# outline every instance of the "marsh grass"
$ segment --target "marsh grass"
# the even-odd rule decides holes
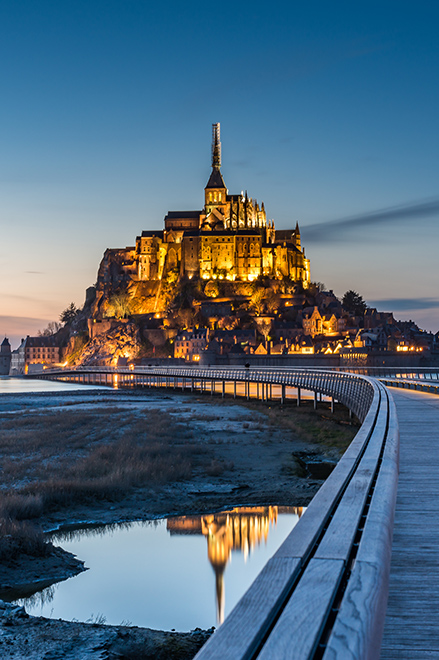
[[[245,401],[245,407],[262,412],[265,416],[266,422],[272,427],[282,428],[289,431],[297,437],[307,442],[317,444],[330,448],[335,448],[342,452],[346,450],[358,431],[360,424],[349,417],[349,411],[340,404],[336,404],[333,414],[328,403],[319,402],[318,407],[315,411],[312,402],[305,400],[299,408],[293,403],[282,407],[278,402],[270,402],[269,406],[261,401]],[[257,422],[261,431],[264,427],[264,423]]]
[[[36,555],[41,551],[29,521],[37,519],[51,511],[97,500],[117,501],[136,487],[155,486],[190,478],[194,461],[198,459],[201,452],[191,441],[192,436],[188,424],[180,424],[170,414],[160,410],[138,411],[102,408],[98,410],[67,410],[0,417],[0,456],[7,457],[1,460],[2,480],[0,496],[0,522],[1,536],[0,553],[24,551],[23,539],[28,533],[29,541],[28,552],[33,547]],[[11,537],[16,538],[15,551],[11,543]]]
[[[27,522],[12,520],[3,517],[0,521],[0,561],[2,561],[14,559],[22,554],[26,554],[34,556],[45,556],[49,553],[52,546],[47,543],[43,533],[35,526]]]

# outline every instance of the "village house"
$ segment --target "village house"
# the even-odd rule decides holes
[[[209,329],[203,328],[191,330],[185,330],[176,336],[174,343],[174,357],[183,359],[187,361],[200,361],[201,353],[207,350],[209,339]]]

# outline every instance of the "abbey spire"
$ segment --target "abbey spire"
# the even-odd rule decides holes
[[[216,123],[212,125],[212,168],[221,168],[221,153],[220,130],[220,123]]]
[[[205,188],[205,198],[206,204],[215,200],[216,201],[225,202],[226,200],[227,190],[220,170],[221,164],[220,123],[216,123],[212,125],[212,172]]]

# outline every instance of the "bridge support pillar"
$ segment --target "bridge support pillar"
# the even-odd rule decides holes
[[[282,384],[281,387],[281,405],[283,405],[285,401],[286,389],[284,384]]]
[[[335,402],[334,397],[331,397],[331,413],[334,413],[334,404]]]
[[[300,407],[301,403],[301,390],[299,386],[297,389],[297,406]]]
[[[317,409],[318,395],[318,393],[316,392],[314,392],[314,410]]]
[[[223,378],[222,385],[222,398],[225,398],[225,381]]]
[[[212,378],[211,383],[211,396],[213,396],[215,386],[214,381]]]
[[[236,380],[234,380],[234,393],[233,395],[235,400],[236,398]]]

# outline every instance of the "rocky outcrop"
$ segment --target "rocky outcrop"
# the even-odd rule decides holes
[[[119,361],[134,359],[138,354],[141,349],[141,339],[138,326],[133,322],[125,320],[113,321],[109,330],[102,334],[98,334],[86,345],[76,363],[78,365],[88,366],[97,365],[112,366],[117,365]]]

